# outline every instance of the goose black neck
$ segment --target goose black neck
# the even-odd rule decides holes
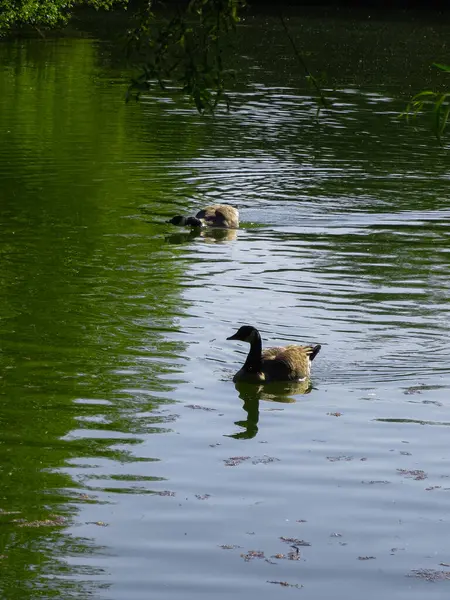
[[[262,342],[261,337],[258,331],[256,331],[253,339],[250,345],[250,349],[246,360],[243,369],[253,371],[258,371],[261,365],[262,347]]]
[[[187,217],[185,223],[186,225],[194,227],[201,227],[202,225],[202,224],[201,220],[195,217]]]

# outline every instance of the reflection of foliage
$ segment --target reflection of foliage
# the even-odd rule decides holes
[[[223,55],[229,41],[229,34],[234,31],[239,19],[239,12],[245,5],[245,0],[191,0],[184,12],[178,11],[172,18],[162,20],[156,17],[150,5],[139,15],[137,27],[128,33],[128,54],[140,56],[143,64],[141,75],[131,83],[128,96],[135,94],[137,98],[140,92],[149,89],[152,81],[156,81],[163,90],[169,82],[193,100],[199,113],[213,112],[220,101],[228,102],[225,92],[225,80],[234,73],[223,68]]]
[[[0,32],[5,32],[12,28],[23,26],[31,26],[37,29],[57,27],[66,24],[70,14],[69,12],[71,8],[82,5],[92,7],[96,9],[104,9],[109,10],[116,4],[126,4],[129,0],[23,0],[19,2],[16,0],[0,0]]]
[[[62,52],[39,40],[25,40],[22,44],[0,44],[2,69],[0,93],[5,109],[0,111],[0,131],[11,133],[0,136],[0,156],[8,156],[7,170],[1,175],[0,212],[2,231],[0,282],[0,342],[0,421],[1,425],[0,462],[2,466],[0,510],[0,598],[11,600],[98,597],[97,582],[86,580],[96,575],[89,554],[102,551],[91,541],[66,532],[65,526],[79,518],[78,505],[106,501],[100,496],[118,493],[151,493],[145,488],[153,486],[153,474],[100,473],[86,465],[95,463],[121,465],[153,460],[140,454],[139,446],[144,436],[165,431],[174,416],[160,405],[166,404],[185,353],[185,344],[166,335],[187,304],[180,296],[178,278],[185,268],[178,248],[161,245],[159,224],[115,217],[133,181],[130,171],[113,166],[125,163],[131,148],[137,155],[157,146],[173,123],[162,123],[155,118],[144,125],[159,132],[151,138],[145,128],[137,136],[122,104],[111,102],[111,90],[107,86],[92,94],[92,74],[96,72],[95,45],[91,40],[65,40]],[[168,209],[166,198],[159,200],[159,178],[147,183],[145,199],[151,198],[150,213],[159,215]],[[195,152],[197,138],[188,135],[190,147],[182,143],[179,152]],[[63,559],[75,555],[79,565]],[[133,252],[123,249],[132,240]]]
[[[295,56],[300,65],[305,72],[306,79],[317,94],[317,106],[318,104],[317,112],[319,113],[320,109],[329,107],[329,100],[325,97],[321,81],[311,73],[307,65],[303,56],[298,49],[294,40],[281,13],[280,14],[280,19],[282,26],[291,45]]]
[[[443,134],[447,126],[450,113],[450,89],[443,92],[436,92],[429,90],[423,90],[414,96],[407,106],[405,111],[402,116],[406,116],[407,120],[411,117],[416,118],[419,113],[430,108],[432,112],[432,126],[433,132],[441,143]],[[433,66],[444,72],[450,73],[450,66],[448,65],[433,63]]]
[[[137,100],[141,92],[149,90],[154,81],[162,89],[175,86],[178,91],[189,96],[200,113],[213,112],[222,100],[229,108],[229,99],[225,92],[226,83],[234,74],[234,70],[225,68],[224,53],[231,48],[230,34],[235,32],[240,19],[240,15],[246,6],[246,0],[190,0],[184,12],[180,10],[170,19],[163,19],[154,13],[151,4],[138,15],[138,25],[128,33],[128,55],[141,58],[141,71],[139,76],[133,79],[128,91],[127,99],[134,95]],[[293,38],[283,17],[280,12],[280,21],[300,66],[305,72],[307,80],[318,95],[318,108],[329,106],[319,80],[311,74]]]

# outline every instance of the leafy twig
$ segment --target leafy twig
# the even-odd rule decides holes
[[[301,53],[298,49],[296,44],[291,34],[283,16],[282,12],[280,10],[279,14],[280,20],[286,34],[293,49],[295,55],[300,64],[304,70],[307,78],[311,83],[315,89],[318,95],[322,107],[327,108],[331,105],[330,104],[318,82],[317,78],[312,75]],[[320,111],[320,105],[319,108]]]

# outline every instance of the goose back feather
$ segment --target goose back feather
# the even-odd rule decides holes
[[[196,218],[204,221],[205,225],[209,226],[229,228],[239,228],[239,212],[234,206],[218,204],[205,207],[196,214]]]

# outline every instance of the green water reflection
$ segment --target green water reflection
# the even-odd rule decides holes
[[[177,368],[185,344],[167,342],[164,332],[177,326],[173,323],[185,307],[175,283],[183,270],[175,245],[161,246],[160,226],[122,217],[129,184],[128,156],[142,154],[142,140],[131,139],[119,90],[99,94],[95,88],[103,85],[96,64],[97,50],[93,41],[66,41],[3,43],[0,53],[6,69],[0,79],[0,154],[2,158],[0,195],[1,243],[0,248],[1,428],[1,501],[0,594],[1,598],[85,597],[91,587],[82,580],[95,574],[57,561],[59,556],[75,556],[98,549],[86,540],[61,535],[76,510],[74,503],[96,501],[96,495],[78,494],[79,485],[63,470],[70,462],[95,457],[120,463],[139,460],[140,434],[167,431],[166,419],[153,410],[168,401],[165,394],[173,387],[168,378]],[[155,211],[159,212],[157,193],[148,181],[146,194],[153,195]],[[92,437],[77,434],[80,428],[92,431]],[[164,162],[159,156],[157,168],[164,172]],[[45,579],[51,573],[57,580]],[[59,579],[70,574],[73,579]]]
[[[110,58],[108,43],[87,39],[7,42],[0,45],[0,242],[0,598],[88,598],[108,592],[108,567],[90,567],[89,556],[109,559],[115,550],[77,532],[85,506],[108,507],[122,493],[125,517],[134,516],[133,496],[171,499],[175,493],[157,486],[166,481],[166,472],[156,469],[166,456],[159,450],[167,437],[167,478],[184,490],[171,506],[186,508],[188,492],[203,499],[217,486],[220,510],[205,526],[191,507],[192,526],[201,536],[235,517],[242,486],[251,502],[273,501],[273,490],[296,503],[302,474],[288,470],[272,485],[270,471],[245,481],[222,464],[235,450],[212,462],[226,443],[256,444],[261,429],[270,437],[269,422],[285,445],[271,454],[283,454],[303,423],[332,437],[345,419],[329,419],[335,430],[309,413],[309,421],[300,420],[317,399],[309,384],[260,386],[230,383],[236,354],[222,341],[237,323],[247,318],[281,340],[312,338],[324,344],[315,372],[331,384],[344,380],[345,386],[326,408],[327,396],[322,396],[321,415],[340,413],[340,403],[352,394],[359,375],[371,384],[403,378],[408,386],[421,384],[418,376],[448,372],[445,340],[448,330],[444,309],[448,301],[448,229],[445,216],[448,162],[438,148],[416,148],[420,135],[401,128],[396,117],[402,101],[381,112],[381,93],[395,83],[403,94],[404,71],[383,40],[380,66],[371,70],[360,97],[361,52],[368,61],[376,25],[366,23],[359,33],[360,53],[343,42],[356,28],[338,20],[330,24],[329,46],[317,42],[314,19],[306,28],[314,42],[311,58],[317,68],[329,59],[334,73],[347,61],[335,112],[324,115],[319,127],[314,118],[316,107],[307,89],[300,98],[285,87],[299,81],[291,57],[284,59],[284,43],[276,27],[264,38],[257,22],[246,24],[244,45],[268,49],[260,54],[264,68],[247,70],[247,58],[235,92],[236,112],[204,121],[184,104],[161,95],[134,105],[123,103],[128,73]],[[189,232],[166,226],[167,217],[217,198],[243,206],[243,228],[239,231]],[[166,525],[167,553],[171,552],[169,533],[186,533],[171,511],[154,504],[153,530]],[[439,420],[393,418],[384,406],[377,422],[434,424]],[[176,564],[195,573],[195,543]],[[295,464],[318,458],[294,445]],[[322,497],[320,485],[333,480],[328,471],[316,487],[318,507]],[[161,570],[165,586],[174,573],[172,554],[166,562],[170,578]],[[229,577],[221,559],[224,578],[239,587],[232,564]],[[333,438],[333,457],[348,440]],[[185,407],[185,430],[174,425]],[[323,469],[312,463],[309,472],[319,478]],[[358,441],[358,428],[342,435]],[[424,361],[421,335],[431,353]],[[114,525],[129,526],[123,513]],[[270,410],[281,417],[275,424],[269,420]],[[390,29],[389,40],[400,34],[397,26]],[[130,522],[136,537],[142,525]],[[213,556],[205,542],[200,551]],[[150,577],[146,561],[140,572]],[[419,73],[429,56],[421,56]],[[102,521],[90,525],[103,532]],[[411,45],[409,27],[402,30]],[[272,59],[276,48],[281,64]]]

